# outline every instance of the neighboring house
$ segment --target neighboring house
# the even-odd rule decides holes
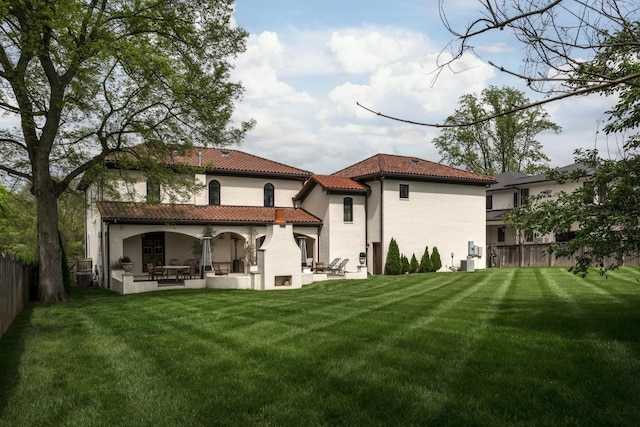
[[[396,238],[403,254],[420,258],[426,246],[439,248],[444,265],[450,265],[449,255],[458,263],[467,256],[468,240],[484,247],[485,223],[482,209],[486,185],[494,182],[493,178],[456,169],[417,158],[379,154],[331,175],[315,175],[310,172],[235,150],[211,148],[195,148],[192,155],[178,158],[178,162],[203,169],[193,177],[205,190],[172,199],[171,191],[149,183],[141,173],[134,189],[138,195],[135,203],[106,200],[97,184],[85,184],[88,206],[86,220],[86,251],[101,273],[101,284],[122,293],[141,292],[158,288],[158,283],[146,266],[186,265],[200,259],[205,226],[213,230],[213,270],[231,274],[202,279],[189,277],[183,283],[193,287],[222,287],[256,289],[277,289],[296,288],[328,276],[307,270],[319,262],[327,264],[334,258],[349,259],[344,268],[350,278],[382,273],[390,238]],[[121,256],[128,256],[134,263],[133,271],[128,275],[113,267]],[[367,263],[362,267],[358,261],[360,252],[367,253]],[[117,161],[109,165],[117,182]],[[154,199],[161,203],[146,203],[146,199]]]
[[[487,188],[486,197],[486,237],[487,245],[494,246],[540,243],[549,243],[565,241],[572,237],[573,232],[562,235],[537,235],[533,233],[522,233],[509,226],[504,219],[504,215],[512,209],[519,206],[529,197],[538,195],[547,190],[554,194],[561,192],[571,192],[583,185],[586,178],[577,182],[568,182],[561,184],[549,179],[546,173],[531,175],[514,172],[505,172],[496,177],[496,182]],[[563,172],[568,172],[585,167],[578,164],[572,164],[558,169]]]

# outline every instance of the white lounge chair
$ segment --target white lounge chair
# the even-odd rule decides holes
[[[345,274],[345,270],[344,269],[349,260],[350,259],[343,259],[339,264],[339,265],[330,270],[330,273],[333,274],[339,275],[343,275]]]

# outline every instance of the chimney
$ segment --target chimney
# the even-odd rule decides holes
[[[200,151],[198,151],[198,167],[201,167],[202,165],[202,152]]]
[[[275,224],[279,224],[281,225],[286,223],[285,219],[284,218],[284,210],[279,208],[276,208],[275,211],[275,218],[274,222]]]

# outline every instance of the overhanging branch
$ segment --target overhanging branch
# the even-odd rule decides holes
[[[475,121],[469,122],[451,124],[441,123],[428,123],[409,120],[396,117],[375,111],[357,102],[356,103],[359,107],[378,116],[403,123],[436,128],[451,128],[471,126],[489,121],[496,118],[505,116],[549,103],[561,100],[567,98],[587,94],[592,92],[599,91],[640,78],[640,73],[636,73],[628,76],[579,89],[574,91],[551,97],[538,101],[515,107],[503,112],[487,116],[481,119]]]

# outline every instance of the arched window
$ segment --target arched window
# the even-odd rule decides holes
[[[267,207],[274,207],[274,187],[271,183],[267,183],[264,187],[264,206]]]
[[[343,218],[344,222],[353,222],[353,199],[350,197],[345,197],[343,200]]]
[[[209,184],[209,205],[220,205],[220,183],[216,180],[212,180]]]

